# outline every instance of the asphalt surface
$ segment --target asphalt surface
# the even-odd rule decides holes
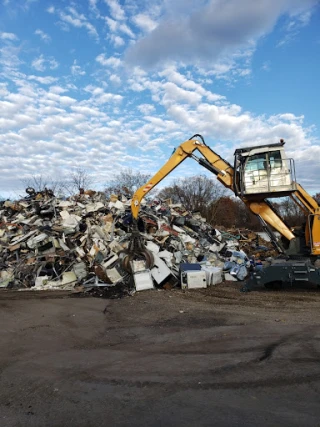
[[[37,294],[30,292],[0,292],[0,427],[31,427],[167,426],[320,426],[320,292],[307,290],[240,293],[237,285],[220,286],[195,292],[174,291],[148,291],[118,300],[106,300],[94,298],[71,298],[63,294]]]

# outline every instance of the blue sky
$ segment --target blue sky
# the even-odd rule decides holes
[[[39,174],[65,180],[74,167],[86,168],[99,188],[124,167],[153,174],[163,165],[173,148],[196,133],[202,134],[210,146],[231,162],[235,147],[277,142],[281,138],[285,138],[288,155],[296,160],[297,180],[311,193],[320,192],[319,98],[320,92],[318,73],[320,66],[320,9],[318,0],[170,0],[159,1],[109,0],[48,1],[34,0],[0,0],[0,165],[1,169],[0,196],[22,191],[21,180]],[[187,176],[204,171],[189,160],[171,176]]]

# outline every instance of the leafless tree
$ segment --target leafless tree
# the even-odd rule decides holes
[[[25,178],[21,180],[22,185],[26,188],[31,187],[37,192],[41,192],[46,190],[51,190],[55,194],[62,193],[66,182],[57,178],[52,177],[40,174],[38,175],[33,175]]]
[[[305,220],[305,216],[303,212],[296,202],[289,197],[285,197],[284,199],[279,201],[278,206],[278,210],[281,215],[288,224],[290,226],[296,226],[300,224]]]
[[[215,204],[222,196],[226,195],[227,191],[225,187],[216,180],[203,175],[198,175],[190,177],[178,179],[173,182],[173,185],[165,188],[158,193],[159,198],[164,199],[171,199],[173,203],[179,202],[191,211],[200,211],[208,220],[212,221],[217,207]]]
[[[82,189],[87,190],[92,186],[94,182],[93,178],[87,171],[87,170],[81,167],[78,167],[71,171],[69,176],[67,176],[64,182],[64,191],[70,195],[77,193]]]
[[[107,197],[113,194],[118,194],[116,195],[122,194],[128,197],[132,197],[135,191],[143,185],[147,183],[151,176],[143,173],[139,171],[136,171],[130,168],[127,168],[122,170],[118,173],[114,175],[112,179],[107,184],[105,190]]]

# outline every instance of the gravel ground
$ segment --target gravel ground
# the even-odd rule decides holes
[[[198,291],[145,291],[123,299],[111,300],[74,296],[64,292],[0,292],[0,386],[0,426],[42,427],[159,426],[320,426],[320,292],[310,289],[271,291],[239,292],[239,284],[225,284]]]

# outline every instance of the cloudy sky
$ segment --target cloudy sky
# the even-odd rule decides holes
[[[320,191],[320,123],[319,110],[320,88],[319,80],[320,58],[320,0],[152,0],[0,0],[0,196],[21,189],[21,179],[38,174],[64,178],[75,167],[83,167],[91,173],[98,189],[116,172],[127,167],[147,173],[154,173],[162,166],[176,146],[196,133],[202,134],[209,145],[230,162],[236,147],[254,144],[273,143],[284,137],[289,156],[295,158],[297,179],[312,194]],[[175,171],[174,177],[203,172],[191,159]]]

